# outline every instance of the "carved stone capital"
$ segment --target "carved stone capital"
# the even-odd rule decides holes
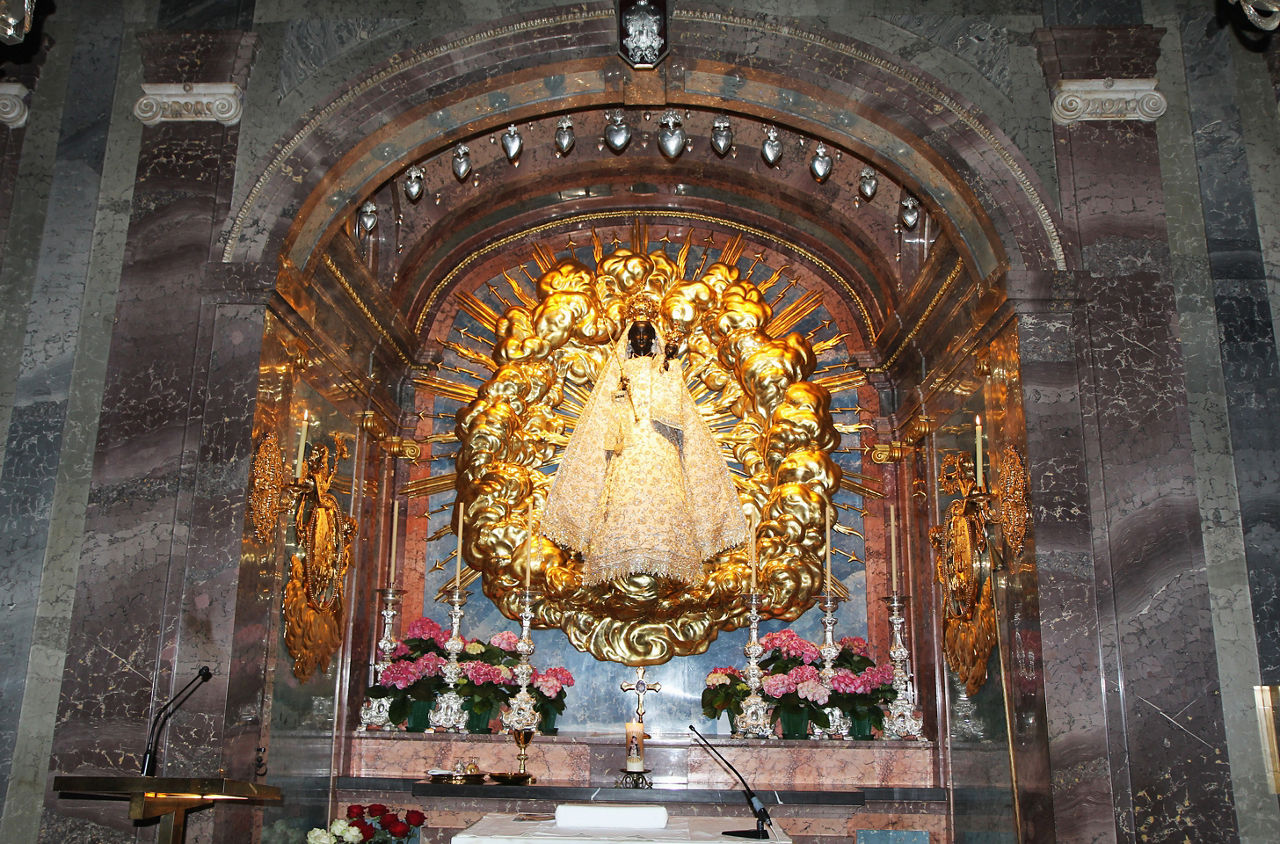
[[[11,129],[21,128],[25,125],[28,115],[28,107],[25,100],[30,91],[21,83],[8,82],[0,84],[0,122]]]
[[[1167,107],[1167,101],[1163,94],[1155,90],[1156,79],[1109,79],[1063,79],[1055,87],[1052,108],[1052,117],[1055,123],[1066,125],[1085,120],[1129,120],[1154,121],[1164,113]]]
[[[226,125],[233,125],[239,122],[242,114],[242,91],[236,83],[142,83],[144,94],[134,106],[134,115],[144,124],[150,126],[165,122],[216,122]]]

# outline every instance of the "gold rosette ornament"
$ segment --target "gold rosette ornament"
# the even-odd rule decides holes
[[[720,631],[745,626],[750,572],[744,537],[749,515],[757,519],[758,578],[764,616],[794,619],[814,604],[821,589],[826,507],[841,483],[841,471],[830,456],[840,441],[831,419],[829,390],[810,380],[817,356],[806,338],[789,330],[818,305],[812,295],[774,315],[759,286],[739,273],[740,239],[729,242],[716,261],[686,280],[689,239],[674,259],[661,250],[643,252],[647,234],[637,224],[632,249],[619,247],[608,257],[595,236],[595,270],[572,258],[557,259],[541,247],[534,253],[541,272],[534,293],[486,320],[494,330],[494,371],[456,418],[461,445],[457,463],[458,501],[467,514],[465,558],[482,575],[483,591],[507,617],[518,617],[527,559],[533,585],[545,598],[535,606],[535,625],[562,628],[575,646],[601,659],[641,667],[704,651]],[[709,434],[700,458],[723,462],[719,473],[730,476],[728,517],[739,519],[703,541],[700,575],[675,577],[649,571],[626,572],[600,583],[584,575],[582,555],[539,531],[557,472],[574,456],[573,436],[594,394],[621,403],[630,366],[620,359],[629,326],[640,319],[651,322],[658,336],[655,367],[661,369],[668,346],[674,350],[668,366],[682,375],[690,412],[676,440],[688,449],[693,428]],[[712,506],[697,472],[689,471],[691,506]],[[483,316],[487,306],[464,294],[464,307]],[[604,505],[587,494],[578,504],[585,513]],[[642,513],[635,530],[653,529]],[[518,553],[533,532],[530,554]],[[527,501],[533,497],[532,527]]]

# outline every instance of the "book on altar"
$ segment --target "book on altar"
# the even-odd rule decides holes
[[[623,829],[661,829],[667,827],[668,815],[665,806],[614,804],[564,804],[557,807],[555,814],[557,827],[578,827]]]

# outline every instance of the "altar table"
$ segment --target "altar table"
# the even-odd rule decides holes
[[[750,840],[722,836],[723,831],[754,828],[755,818],[670,817],[666,828],[641,830],[559,827],[554,820],[516,820],[523,815],[501,814],[487,814],[478,822],[454,836],[452,844],[510,844],[514,842],[534,842],[538,844],[582,844],[588,842],[639,844],[689,844],[693,842],[729,842]],[[791,839],[775,826],[771,841],[791,844]]]

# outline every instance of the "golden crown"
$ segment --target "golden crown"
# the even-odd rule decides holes
[[[635,296],[627,302],[625,310],[625,317],[631,321],[653,321],[658,315],[658,306],[656,301],[649,296]]]

